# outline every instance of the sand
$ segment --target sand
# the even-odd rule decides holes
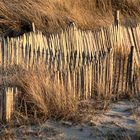
[[[16,128],[14,128],[9,131],[2,130],[0,134],[0,138],[3,140],[5,138],[6,140],[12,138],[10,139],[23,140],[29,139],[34,140],[124,140],[124,139],[128,140],[130,139],[135,140],[139,140],[140,138],[140,119],[139,121],[140,115],[140,109],[139,102],[126,100],[110,104],[109,108],[108,110],[103,112],[95,113],[95,115],[91,115],[91,116],[84,119],[87,120],[81,123],[75,123],[64,121],[53,121],[49,120],[45,123],[42,125],[27,126],[23,126]]]

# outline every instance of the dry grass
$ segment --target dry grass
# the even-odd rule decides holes
[[[128,59],[128,51],[122,52],[119,47],[115,50],[116,52],[116,57],[114,61],[114,68],[116,71],[114,76],[117,81],[121,83],[121,84],[113,86],[116,89],[112,88],[111,89],[110,93],[108,89],[107,83],[98,82],[94,84],[96,92],[93,96],[93,101],[83,101],[79,103],[78,99],[75,99],[73,95],[74,95],[72,89],[71,91],[67,89],[61,83],[58,83],[57,75],[54,76],[54,71],[48,71],[45,65],[38,65],[33,68],[25,69],[19,66],[9,66],[3,73],[5,86],[16,86],[20,89],[21,93],[19,93],[18,103],[16,108],[18,109],[15,115],[18,121],[19,118],[27,120],[47,119],[49,118],[70,120],[83,119],[78,117],[79,114],[84,114],[83,112],[92,111],[106,109],[112,100],[118,100],[123,98],[128,99],[128,97],[132,98],[136,95],[132,92],[126,92],[126,88],[122,88],[122,77],[123,79],[123,84],[125,84],[127,80],[125,77],[126,75],[127,67],[126,62],[121,61],[121,65],[116,68],[116,60],[122,59],[124,58]],[[134,79],[136,84],[135,86],[137,89],[139,83],[137,82],[138,78]],[[124,71],[118,74],[118,70],[124,68]],[[137,94],[139,97],[139,92],[135,91]],[[126,65],[123,68],[122,65]],[[118,77],[120,77],[119,79],[118,81]],[[1,82],[0,83],[3,86]]]
[[[7,86],[14,86],[18,87],[19,90],[16,102],[16,110],[14,113],[14,117],[16,121],[19,125],[27,123],[38,122],[44,121],[48,119],[63,120],[71,120],[75,122],[84,120],[85,115],[83,114],[92,111],[94,114],[95,110],[101,110],[106,109],[109,104],[109,100],[104,98],[99,98],[102,96],[99,94],[95,95],[98,100],[86,100],[79,101],[78,97],[74,97],[72,89],[70,90],[59,83],[57,77],[54,77],[53,72],[47,70],[45,66],[43,65],[39,65],[35,67],[34,68],[24,69],[20,66],[15,66],[7,67],[5,71],[3,73],[4,78],[3,76],[4,86],[1,80],[0,85],[2,86],[0,87]],[[102,89],[102,93],[104,92]],[[100,90],[97,91],[100,92]],[[105,88],[104,86],[103,89]]]
[[[97,86],[97,89],[99,93],[99,95],[98,99],[100,98],[100,101],[93,100],[91,101],[81,101],[79,104],[78,100],[73,97],[73,95],[72,91],[69,91],[65,89],[62,85],[57,83],[54,76],[51,71],[47,71],[44,65],[38,65],[37,67],[31,68],[28,70],[23,69],[20,67],[9,67],[4,74],[8,78],[4,79],[9,81],[4,81],[9,85],[14,85],[21,89],[21,94],[19,93],[18,103],[17,107],[18,107],[15,113],[16,120],[19,126],[24,125],[25,125],[25,122],[34,123],[42,121],[44,122],[47,119],[56,119],[73,120],[77,123],[77,117],[80,117],[78,121],[89,122],[88,120],[90,120],[96,112],[96,110],[101,111],[106,110],[109,104],[110,104],[110,100],[106,100],[107,96],[103,98],[99,97],[103,97],[105,88],[102,84]],[[0,136],[5,138],[6,139],[15,138],[16,134],[18,132],[17,130],[9,128],[2,129],[4,130],[0,132]],[[20,130],[19,129],[20,134],[27,136],[33,136],[34,135],[39,137],[41,131],[33,131],[27,130],[27,128],[24,129],[22,134]],[[127,140],[131,140],[131,138],[128,133],[122,132],[122,137],[126,139]],[[116,139],[119,137],[113,133],[108,136],[107,139],[112,138]],[[139,130],[139,121],[138,123],[138,132]],[[15,122],[14,125],[16,124]],[[45,132],[48,133],[50,132]]]
[[[45,66],[41,65],[42,66],[37,66],[35,69],[31,68],[29,70],[25,70],[21,68],[10,68],[6,70],[11,71],[11,73],[7,73],[7,78],[4,79],[7,84],[7,85],[16,86],[19,88],[18,102],[16,103],[16,107],[17,109],[15,113],[15,117],[18,119],[24,119],[28,121],[33,120],[33,121],[38,119],[40,121],[43,119],[53,118],[54,119],[60,119],[69,120],[74,119],[78,106],[78,101],[77,99],[73,97],[72,91],[66,90],[61,84],[56,81],[54,76],[49,72],[46,70]]]
[[[121,11],[122,15],[128,18],[129,19],[134,18],[131,20],[138,19],[139,19],[140,12],[139,8],[140,4],[139,0],[132,1],[130,0],[123,1],[109,0],[76,0],[78,1],[72,0],[67,1],[63,0],[23,0],[25,1],[18,0],[20,1],[14,0],[7,0],[3,1],[1,0],[0,3],[0,28],[7,36],[7,33],[11,35],[26,32],[32,30],[32,23],[34,22],[37,29],[41,30],[48,33],[52,33],[61,28],[64,28],[72,22],[73,22],[79,27],[85,29],[92,29],[96,27],[105,26],[112,23],[113,21],[113,12],[115,9],[119,9]]]

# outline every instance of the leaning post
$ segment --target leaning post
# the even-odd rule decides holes
[[[6,123],[10,122],[12,120],[16,104],[16,99],[18,92],[16,87],[3,87],[3,89],[1,89],[0,94],[0,121]]]

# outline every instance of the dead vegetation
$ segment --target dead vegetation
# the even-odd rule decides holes
[[[111,102],[111,97],[113,97],[113,94],[109,94],[103,98],[102,97],[101,93],[94,95],[95,98],[91,100],[84,100],[80,101],[73,96],[72,90],[65,89],[64,85],[59,84],[54,76],[52,71],[48,71],[44,65],[38,65],[33,68],[29,67],[29,69],[25,69],[20,66],[12,66],[6,69],[4,73],[3,73],[5,78],[3,79],[5,84],[4,86],[14,86],[18,87],[19,91],[17,99],[16,109],[14,112],[13,120],[7,126],[3,125],[4,126],[0,125],[2,129],[0,132],[0,137],[5,139],[28,138],[35,138],[54,137],[58,136],[61,140],[60,135],[63,138],[64,135],[49,126],[45,125],[44,123],[47,119],[57,121],[63,120],[64,125],[69,125],[65,127],[70,127],[69,122],[71,126],[75,124],[85,123],[93,127],[92,130],[97,127],[96,126],[92,119],[95,116],[101,115],[105,113],[108,109]],[[121,128],[116,133],[112,132],[108,132],[106,135],[102,134],[101,137],[117,139],[119,132],[120,139],[122,138],[127,140],[131,139],[128,132],[119,126],[117,126]],[[98,91],[104,93],[105,87],[102,85],[98,85]],[[115,95],[117,96],[117,100],[121,99],[121,96]],[[137,122],[138,131],[139,133],[139,122]],[[110,125],[106,123],[105,127],[110,126]],[[84,125],[80,130],[84,129]],[[131,93],[125,93],[129,95]],[[133,95],[132,99],[134,97],[134,93]]]
[[[125,93],[121,92],[117,94],[113,94],[113,90],[109,93],[104,94],[106,90],[105,85],[101,84],[102,85],[98,84],[98,87],[95,87],[97,94],[93,95],[92,99],[88,100],[79,100],[78,96],[74,97],[72,87],[71,90],[70,90],[59,82],[58,83],[57,75],[54,75],[53,71],[48,71],[48,70],[45,65],[40,64],[32,68],[26,69],[20,66],[15,66],[7,67],[3,73],[2,72],[3,76],[1,82],[1,87],[18,87],[18,94],[15,101],[16,102],[15,106],[14,117],[13,119],[15,123],[15,119],[18,125],[19,125],[27,123],[39,123],[48,119],[59,120],[70,120],[74,122],[84,121],[88,113],[91,116],[95,114],[97,110],[102,112],[108,109],[108,107],[112,101],[129,98],[130,99],[135,97],[139,97],[139,93],[136,94],[128,92]]]
[[[105,26],[109,25],[113,22],[114,18],[113,19],[114,12],[115,10],[119,10],[121,11],[122,19],[126,18],[133,23],[135,23],[132,21],[139,21],[140,10],[139,8],[140,4],[139,0],[132,1],[130,0],[116,1],[118,0],[76,0],[78,1],[72,0],[67,1],[63,0],[23,0],[25,1],[19,0],[5,0],[1,0],[0,3],[0,27],[1,33],[3,33],[6,35],[17,35],[21,33],[27,32],[32,30],[32,23],[35,23],[35,27],[39,30],[43,31],[44,32],[51,33],[56,31],[59,29],[64,28],[67,26],[72,22],[73,22],[79,27],[83,29],[93,29],[101,26]]]
[[[26,69],[21,66],[15,66],[17,65],[7,67],[2,74],[4,74],[0,83],[2,88],[3,87],[17,87],[18,89],[18,94],[15,101],[16,102],[15,106],[14,117],[12,121],[11,122],[16,120],[17,125],[19,125],[27,123],[39,123],[43,122],[48,119],[59,120],[70,120],[77,123],[78,122],[84,120],[84,118],[87,112],[89,112],[93,114],[96,110],[102,110],[107,109],[108,105],[109,105],[110,101],[108,97],[103,99],[101,98],[100,94],[96,95],[94,95],[96,100],[81,100],[77,97],[79,96],[74,97],[72,88],[71,90],[60,83],[59,83],[56,75],[54,75],[53,71],[48,71],[48,70],[45,65],[42,64]],[[100,92],[100,88],[99,91],[97,92]]]
[[[35,69],[26,70],[20,71],[13,77],[11,82],[10,82],[12,85],[16,83],[16,85],[20,90],[18,91],[20,91],[18,96],[17,111],[15,114],[19,117],[22,115],[26,120],[35,120],[40,119],[39,122],[43,119],[53,118],[54,119],[66,119],[64,120],[74,119],[74,117],[76,113],[78,105],[78,100],[73,96],[72,91],[66,90],[62,85],[55,81],[55,77],[46,70],[45,66],[40,66]]]

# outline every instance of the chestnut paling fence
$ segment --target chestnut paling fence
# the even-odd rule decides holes
[[[92,98],[96,95],[100,95],[100,97],[107,97],[112,96],[116,97],[125,94],[129,92],[132,94],[138,94],[140,90],[139,87],[139,77],[137,73],[140,63],[140,25],[134,28],[126,27],[119,25],[117,26],[113,25],[107,28],[101,28],[94,31],[83,31],[79,29],[73,24],[71,26],[57,34],[53,34],[47,37],[38,31],[30,32],[16,38],[2,38],[0,46],[0,60],[1,66],[3,70],[12,65],[21,65],[27,69],[34,68],[36,65],[45,64],[48,70],[53,71],[55,79],[60,83],[67,89],[73,90],[72,91],[73,96],[82,99]],[[11,114],[14,108],[13,102],[14,98],[13,96],[17,89],[7,87],[2,95],[1,93],[1,119],[6,118],[7,121],[11,118]],[[3,96],[4,93],[8,96]]]

